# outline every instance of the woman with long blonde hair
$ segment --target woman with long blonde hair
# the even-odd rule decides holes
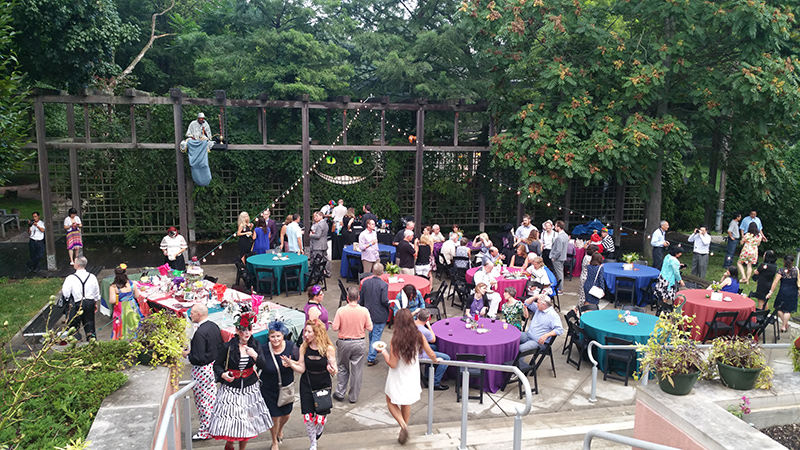
[[[331,376],[335,376],[337,372],[335,349],[328,336],[324,324],[318,319],[311,319],[306,322],[303,333],[303,342],[299,351],[299,360],[295,361],[285,356],[280,356],[284,367],[290,367],[300,374],[300,390],[301,410],[307,433],[311,443],[310,450],[317,450],[317,440],[321,437],[329,410],[317,411],[315,405],[313,391],[332,388]]]
[[[246,211],[242,211],[238,216],[237,225],[237,232],[236,234],[239,238],[239,256],[242,260],[244,262],[245,255],[251,251],[253,246],[253,238],[254,224],[251,223],[249,215]]]

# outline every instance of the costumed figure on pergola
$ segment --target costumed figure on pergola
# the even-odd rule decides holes
[[[189,160],[193,181],[200,186],[208,186],[212,179],[209,165],[208,164],[208,156],[214,143],[210,126],[206,120],[203,112],[197,114],[197,119],[191,122],[187,130],[186,135],[187,139],[181,142],[181,151],[186,152],[188,149]]]

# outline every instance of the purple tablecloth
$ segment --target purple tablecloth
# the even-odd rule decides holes
[[[454,361],[457,354],[469,353],[486,355],[486,363],[495,364],[501,364],[506,361],[514,360],[519,351],[519,345],[520,333],[518,329],[510,325],[507,329],[503,329],[503,323],[499,320],[493,323],[487,318],[480,318],[478,322],[491,331],[484,334],[479,334],[475,331],[465,328],[465,323],[458,318],[450,318],[437,321],[431,326],[437,337],[438,351],[448,354]],[[499,390],[510,374],[497,371],[487,371],[484,386],[484,391],[493,393]],[[458,374],[457,368],[448,368],[448,375],[455,378]]]

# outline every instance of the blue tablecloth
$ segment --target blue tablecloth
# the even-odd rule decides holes
[[[353,245],[345,246],[342,252],[342,261],[340,271],[340,276],[344,278],[348,277],[348,266],[347,255],[354,255],[360,257],[361,253],[353,250]],[[379,244],[379,251],[388,251],[390,254],[390,258],[391,262],[395,262],[395,257],[396,249],[394,246],[390,245]],[[359,269],[360,274],[361,269]]]
[[[623,312],[619,310],[600,310],[598,311],[588,311],[582,314],[580,318],[582,326],[588,338],[596,341],[601,344],[606,344],[606,337],[609,336],[633,341],[637,343],[645,344],[653,330],[657,321],[657,317],[645,313],[631,312],[631,314],[639,318],[639,325],[629,325],[618,320],[618,315]],[[599,363],[600,370],[604,370],[603,358],[605,354],[605,350],[597,350],[596,358]]]
[[[300,278],[300,284],[301,290],[305,290],[305,280],[308,269],[308,257],[305,255],[301,255],[294,253],[280,253],[284,257],[289,258],[285,260],[274,260],[276,254],[267,253],[252,256],[246,259],[248,270],[254,274],[256,268],[273,268],[275,273],[276,280],[278,280],[276,288],[276,294],[280,294],[282,283],[280,282],[284,267],[291,265],[301,265]]]
[[[623,270],[623,263],[603,263],[605,281],[607,290],[614,294],[616,289],[615,282],[617,276],[634,278],[636,280],[635,287],[635,296],[636,304],[640,306],[643,298],[642,292],[647,289],[651,280],[659,276],[660,271],[652,267],[638,264],[634,265],[634,270]]]

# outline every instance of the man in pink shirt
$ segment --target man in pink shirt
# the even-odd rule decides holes
[[[361,254],[363,273],[371,272],[375,263],[379,262],[379,247],[376,230],[375,220],[369,219],[366,224],[366,228],[360,233],[358,241]]]
[[[338,332],[337,347],[337,359],[338,365],[337,386],[333,396],[338,401],[344,401],[344,394],[350,381],[349,399],[350,403],[356,403],[362,386],[362,377],[366,354],[365,337],[367,331],[373,330],[373,324],[368,310],[358,304],[359,300],[359,289],[350,286],[347,290],[347,304],[337,310],[332,326],[333,330]]]

